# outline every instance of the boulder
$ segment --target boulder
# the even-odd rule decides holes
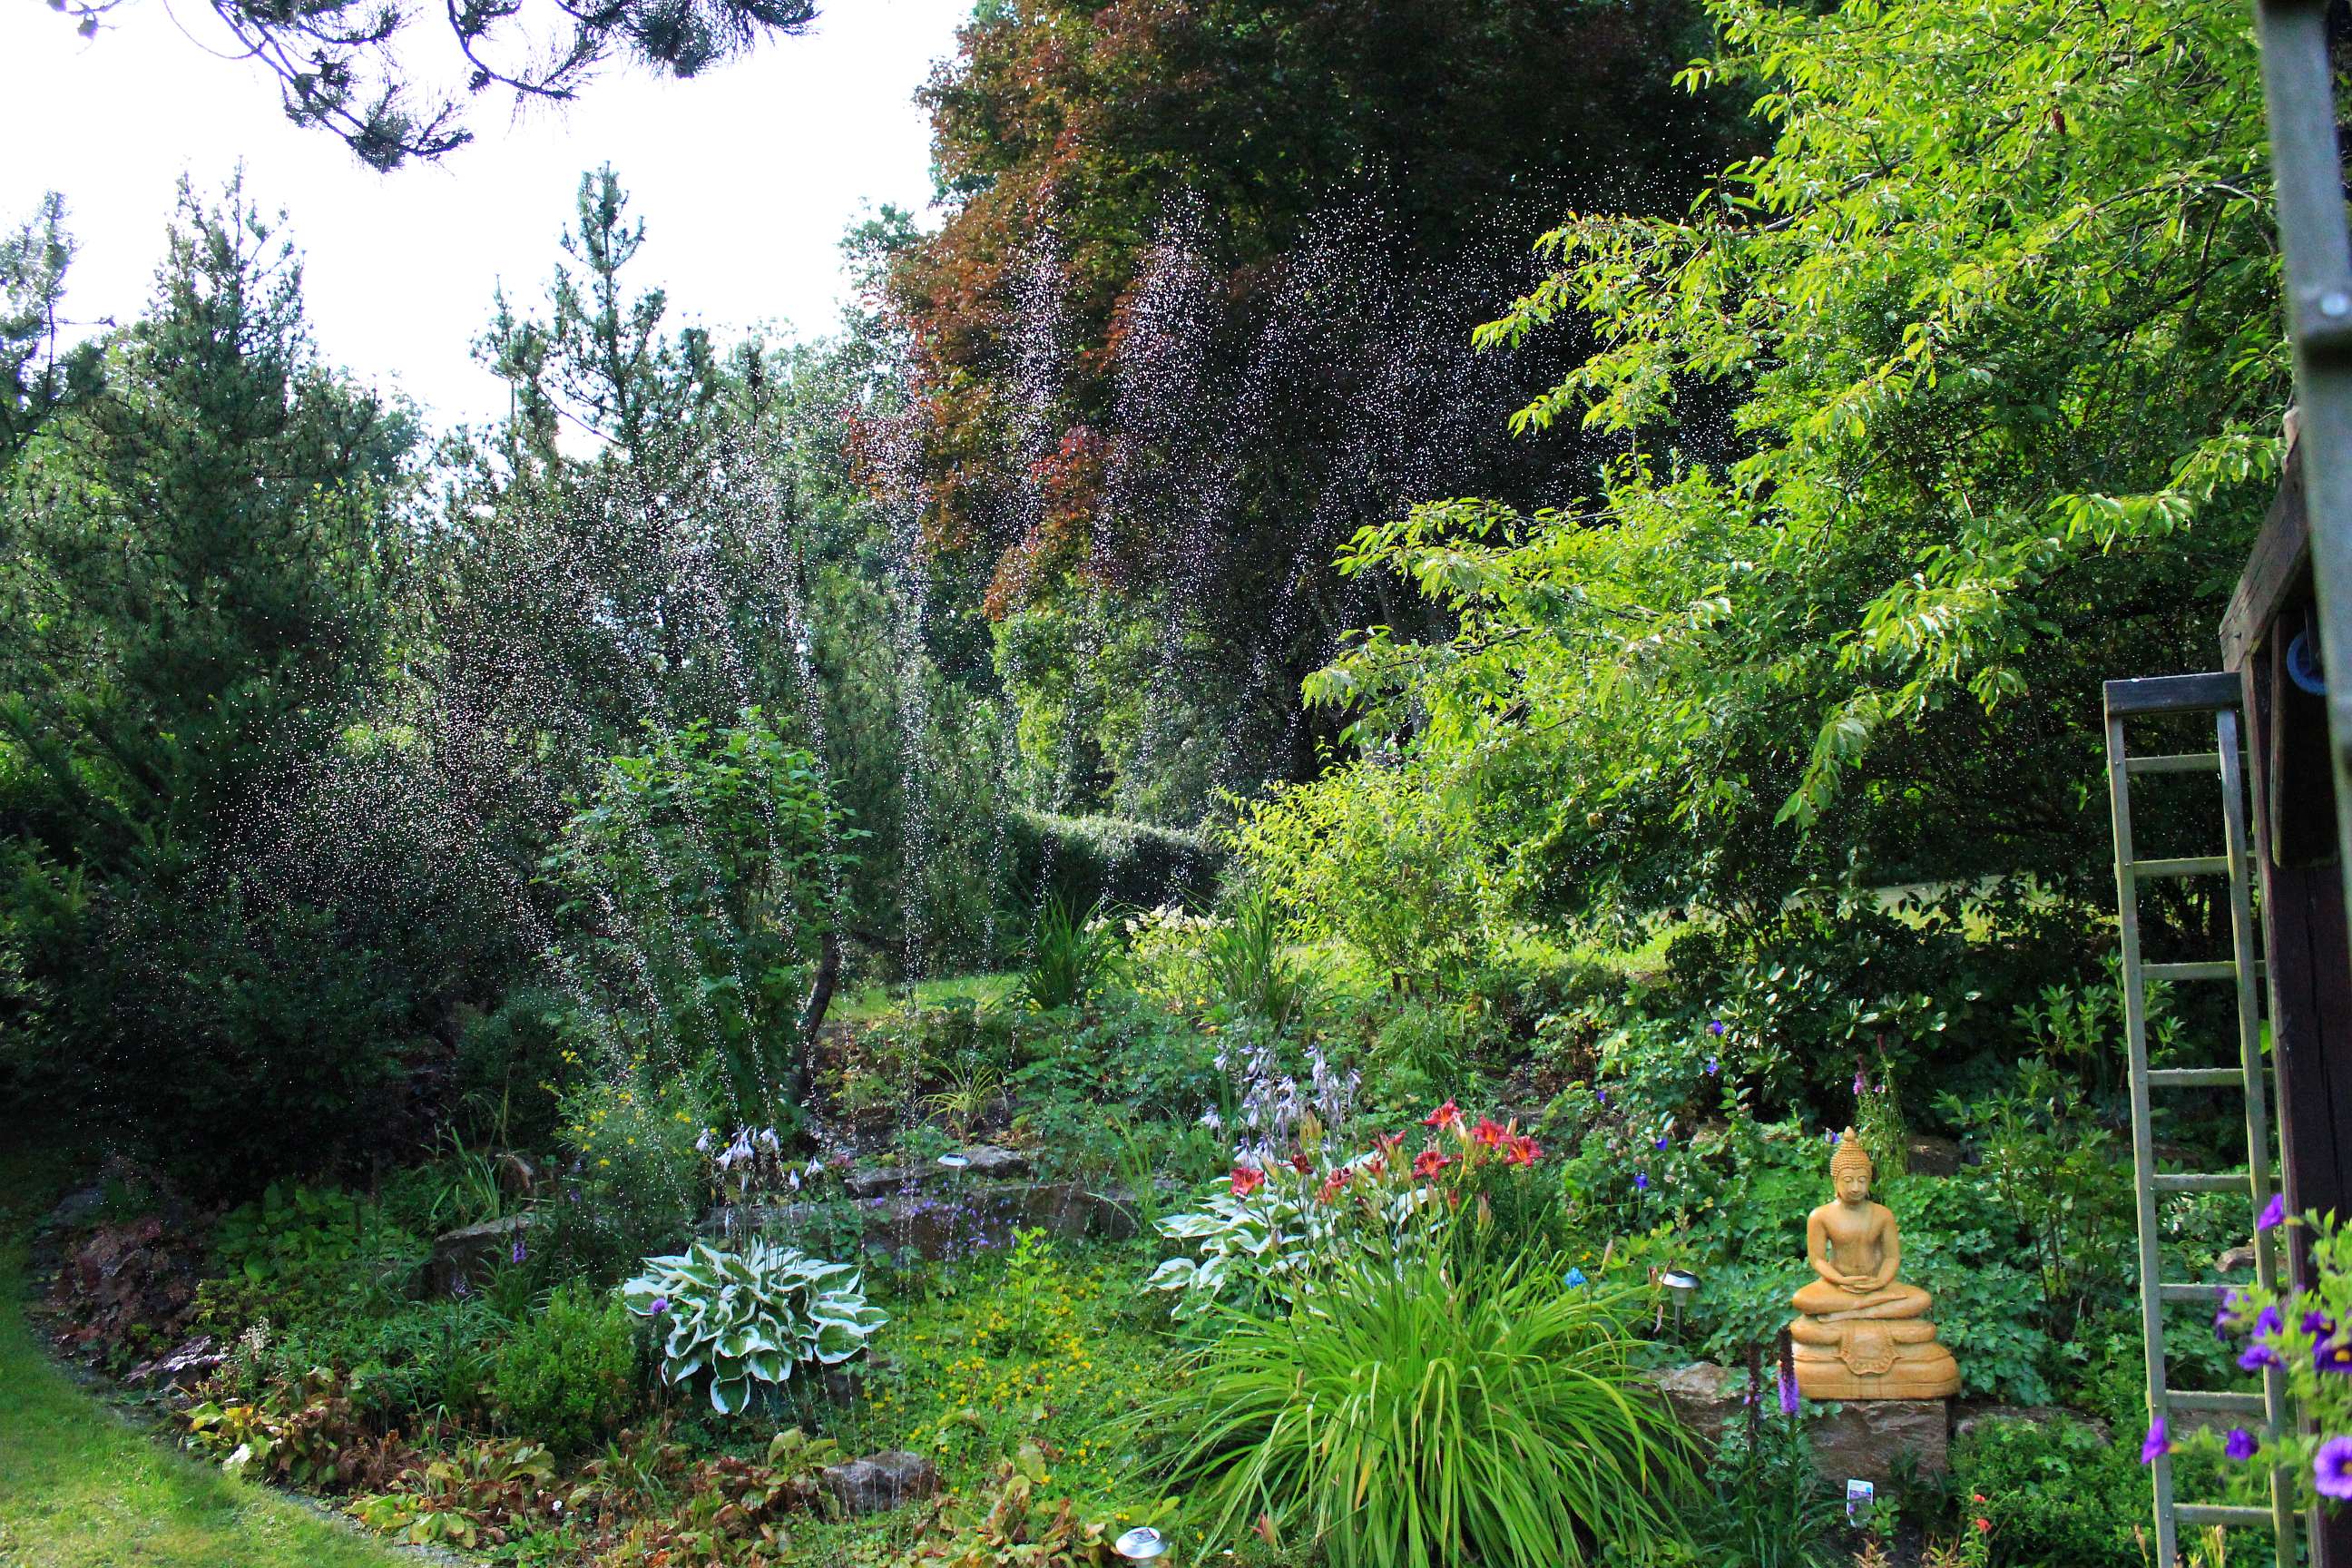
[[[2241,1270],[2252,1270],[2256,1267],[2258,1257],[2255,1247],[2250,1244],[2230,1248],[2221,1253],[2216,1259],[2217,1271],[2226,1274]]]
[[[1916,1135],[1906,1139],[1905,1145],[1907,1169],[1910,1174],[1931,1177],[1948,1177],[1956,1174],[1963,1163],[1960,1145],[1954,1140],[1928,1135]]]
[[[860,1514],[886,1510],[935,1495],[940,1489],[940,1473],[929,1459],[904,1450],[889,1450],[824,1468],[819,1479],[850,1513]]]
[[[1919,1475],[1939,1475],[1948,1470],[1948,1401],[1939,1400],[1850,1400],[1831,1408],[1810,1407],[1807,1426],[1818,1470],[1832,1482],[1858,1478],[1884,1485],[1893,1480],[1902,1457],[1907,1455]]]
[[[124,1382],[130,1385],[173,1388],[199,1382],[219,1367],[225,1358],[210,1336],[197,1336],[180,1344],[167,1355],[136,1364],[124,1375]]]
[[[1728,1425],[1743,1417],[1747,1405],[1744,1371],[1708,1363],[1695,1363],[1653,1373],[1649,1379],[1665,1397],[1677,1420],[1706,1448],[1716,1447]]]
[[[960,1151],[968,1162],[964,1173],[971,1178],[994,1181],[1008,1180],[1028,1176],[1033,1169],[1027,1154],[1001,1147],[982,1144]]]
[[[536,1217],[527,1212],[455,1229],[435,1238],[426,1268],[425,1286],[428,1296],[459,1294],[461,1282],[467,1289],[486,1280],[496,1268],[509,1264],[518,1245],[523,1245]]]

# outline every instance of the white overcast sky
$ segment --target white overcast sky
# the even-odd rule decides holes
[[[536,110],[518,124],[488,98],[470,109],[477,141],[443,160],[380,176],[360,165],[330,132],[292,127],[260,67],[213,58],[194,42],[226,47],[220,23],[199,0],[126,0],[94,40],[76,38],[71,21],[30,0],[0,4],[0,93],[16,132],[0,170],[0,224],[13,228],[47,188],[64,192],[79,247],[67,307],[78,319],[133,316],[149,296],[178,174],[215,188],[242,157],[249,193],[267,212],[283,205],[306,261],[306,292],[315,332],[327,355],[381,384],[397,385],[427,407],[436,426],[504,412],[497,383],[467,357],[500,280],[516,300],[538,303],[583,171],[611,161],[649,231],[635,273],[668,289],[674,320],[698,320],[716,330],[782,322],[807,337],[833,331],[845,293],[836,242],[866,205],[890,202],[923,213],[930,193],[928,122],[910,100],[935,60],[950,54],[971,0],[830,0],[812,34],[770,41],[751,57],[692,82],[666,81],[615,66],[569,107]],[[427,6],[407,45],[437,62],[449,40]]]

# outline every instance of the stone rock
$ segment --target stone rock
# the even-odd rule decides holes
[[[1971,1433],[1985,1426],[2009,1423],[2042,1426],[2068,1420],[2094,1431],[2104,1447],[2110,1436],[2106,1423],[2088,1415],[2064,1407],[1971,1403],[1954,1406],[1952,1436],[1955,1442],[1967,1438]]]
[[[509,1150],[498,1155],[495,1166],[497,1180],[501,1191],[510,1197],[527,1200],[532,1195],[538,1184],[538,1173],[532,1163],[521,1154]]]
[[[970,1177],[987,1180],[1008,1180],[1029,1176],[1032,1168],[1029,1157],[1019,1152],[984,1143],[960,1151],[968,1162],[964,1172]]]
[[[1661,1391],[1677,1419],[1701,1444],[1710,1449],[1717,1446],[1727,1426],[1743,1416],[1748,1404],[1742,1388],[1746,1374],[1741,1370],[1704,1362],[1678,1366],[1651,1374],[1649,1380]]]
[[[2229,1248],[2219,1255],[2216,1263],[2217,1272],[2227,1273],[2239,1270],[2252,1270],[2257,1265],[2257,1252],[2252,1245],[2245,1245]]]
[[[825,1468],[820,1474],[821,1482],[839,1500],[847,1511],[856,1514],[881,1511],[935,1495],[940,1488],[940,1473],[929,1459],[904,1450],[890,1450]]]
[[[218,1367],[225,1359],[210,1336],[199,1336],[183,1342],[167,1355],[134,1365],[124,1376],[125,1383],[136,1386],[151,1385],[163,1388],[173,1388],[201,1380]]]
[[[105,1205],[106,1194],[103,1184],[92,1184],[68,1193],[58,1204],[49,1216],[49,1226],[59,1230],[79,1230],[95,1224]]]
[[[852,1170],[844,1177],[846,1188],[853,1197],[868,1198],[890,1192],[907,1184],[909,1178],[908,1172],[903,1168],[893,1166],[878,1168]]]
[[[1907,1168],[1911,1174],[1932,1177],[1949,1177],[1957,1173],[1962,1163],[1961,1148],[1955,1140],[1927,1135],[1916,1135],[1907,1139],[1905,1145]]]
[[[497,1267],[507,1264],[516,1245],[523,1240],[535,1222],[535,1215],[527,1212],[455,1229],[435,1238],[426,1268],[425,1286],[428,1296],[457,1294],[461,1280],[467,1289],[485,1281]]]
[[[1919,1475],[1943,1474],[1948,1469],[1948,1402],[1937,1400],[1851,1400],[1837,1405],[1833,1411],[1811,1412],[1806,1428],[1812,1443],[1817,1468],[1830,1481],[1861,1478],[1883,1485],[1893,1480],[1901,1457],[1907,1454]]]

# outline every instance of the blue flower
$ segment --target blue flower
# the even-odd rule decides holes
[[[1707,1027],[1710,1035],[1717,1037],[1722,1037],[1726,1032],[1726,1026],[1720,1019],[1711,1020]]]
[[[2267,1231],[2283,1224],[2286,1216],[2284,1197],[2282,1194],[2273,1194],[2258,1220],[2258,1230]]]
[[[1634,1185],[1637,1191],[1646,1191],[1649,1184],[1648,1173],[1637,1172],[1634,1181]]]
[[[2337,1436],[2329,1437],[2319,1448],[2314,1461],[2315,1485],[2320,1495],[2337,1500],[2352,1499],[2352,1437]]]
[[[1718,1072],[1719,1063],[1717,1057],[1710,1055],[1705,1065],[1705,1072],[1709,1076],[1714,1076]]]
[[[2143,1446],[2140,1458],[2143,1464],[2153,1464],[2156,1459],[2168,1453],[2170,1447],[2166,1421],[2159,1415],[2152,1421]]]
[[[1660,1151],[1665,1151],[1669,1145],[1669,1140],[1665,1135],[1661,1135],[1654,1140],[1654,1148]]]
[[[1583,1288],[1588,1282],[1587,1278],[1580,1268],[1570,1268],[1564,1276],[1564,1283],[1570,1289]]]
[[[2242,1461],[2252,1458],[2259,1447],[2258,1440],[2243,1428],[2232,1426],[2226,1436],[2224,1448],[2226,1456],[2231,1459]]]

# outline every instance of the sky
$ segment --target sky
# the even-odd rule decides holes
[[[376,384],[406,392],[441,426],[504,413],[500,385],[468,357],[501,281],[517,302],[541,300],[583,171],[612,162],[648,233],[633,276],[668,289],[673,321],[698,321],[719,332],[780,323],[807,337],[833,331],[846,294],[837,241],[867,207],[887,202],[924,213],[930,198],[928,122],[911,98],[971,10],[971,0],[832,0],[809,35],[769,41],[749,58],[686,83],[615,65],[571,105],[535,110],[519,122],[488,96],[467,111],[477,140],[435,164],[412,163],[386,176],[366,170],[330,132],[295,128],[282,114],[274,79],[252,62],[222,59],[226,32],[202,0],[126,0],[89,41],[44,5],[0,5],[0,45],[13,122],[22,128],[0,170],[0,225],[19,224],[47,188],[63,192],[78,245],[66,309],[78,321],[133,317],[150,295],[179,174],[215,190],[242,157],[250,196],[267,212],[283,206],[305,263],[307,305],[322,353]],[[452,47],[437,6],[425,8],[404,45],[433,61]]]

